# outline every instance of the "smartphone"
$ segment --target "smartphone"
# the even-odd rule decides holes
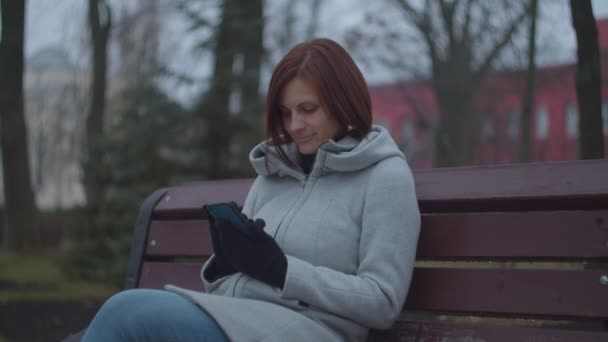
[[[222,220],[230,224],[231,228],[232,227],[241,233],[252,239],[255,237],[248,227],[247,222],[238,210],[233,204],[229,203],[215,203],[213,204],[208,204],[203,207],[204,210],[206,210],[208,216],[214,220]]]

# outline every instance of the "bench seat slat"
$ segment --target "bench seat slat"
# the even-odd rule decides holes
[[[506,211],[567,209],[574,210],[605,209],[608,202],[608,183],[604,178],[608,171],[608,163],[604,160],[586,160],[582,161],[552,162],[449,168],[418,170],[413,171],[420,208],[424,212]],[[207,202],[237,201],[241,205],[254,179],[233,180],[195,182],[172,188],[156,206],[153,214],[154,218],[200,218],[200,206]]]
[[[451,323],[419,322],[397,321],[391,330],[382,332],[376,331],[371,332],[370,337],[367,342],[396,342],[400,341],[417,342],[435,341],[456,342],[470,341],[481,342],[537,342],[541,341],[560,342],[601,342],[608,341],[608,332],[594,331],[581,331],[551,328],[542,328],[490,326]]]
[[[414,272],[413,280],[405,307],[409,309],[425,311],[481,312],[499,314],[523,314],[575,318],[608,318],[608,286],[600,284],[600,277],[607,273],[602,270],[532,270],[510,269],[470,269],[448,268],[417,268]]]
[[[427,214],[422,217],[422,230],[418,246],[418,258],[448,258],[452,257],[469,258],[481,257],[510,258],[608,258],[608,210],[600,211],[564,211],[542,212],[507,213]],[[152,220],[147,243],[146,254],[152,256],[195,256],[204,257],[212,254],[209,233],[209,225],[207,220]]]
[[[608,210],[596,211],[563,211],[508,213],[478,213],[434,214],[422,215],[422,232],[419,240],[417,257],[422,258],[463,257],[514,257],[523,258],[527,257],[554,258],[608,258]]]
[[[159,262],[144,262],[142,266],[140,280],[137,288],[146,288],[161,289],[167,283],[195,290],[203,291],[204,289],[200,276],[200,272],[202,267],[202,263],[181,263]]]
[[[154,209],[153,218],[168,219],[198,219],[202,217],[202,213],[201,209],[204,204],[211,203],[235,201],[241,206],[253,182],[253,179],[240,179],[238,180],[224,180],[188,183],[181,186],[171,188],[159,202]]]
[[[160,221],[156,220],[151,222],[146,247],[146,254],[149,256],[174,256],[197,257],[208,257],[213,253],[209,229],[209,221],[205,220],[178,220]]]
[[[509,199],[591,197],[601,196],[605,197],[608,192],[608,183],[605,178],[608,173],[608,163],[604,160],[578,160],[580,161],[552,162],[463,167],[451,168],[439,168],[414,171],[414,175],[418,197],[422,201],[438,201],[447,200],[453,202],[465,200]]]
[[[414,310],[464,313],[513,314],[535,315],[551,317],[590,318],[608,318],[608,286],[601,286],[599,279],[603,272],[590,270],[580,271],[527,270],[425,268],[424,268],[416,268],[412,284],[405,308]],[[152,288],[160,288],[167,282],[189,288],[203,290],[199,272],[202,264],[191,263],[144,262],[139,287]]]

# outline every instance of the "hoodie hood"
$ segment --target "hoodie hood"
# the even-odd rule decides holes
[[[378,125],[373,125],[367,136],[360,140],[348,135],[338,141],[330,140],[320,146],[309,176],[318,176],[335,172],[353,172],[365,169],[383,160],[394,157],[405,158],[386,129]],[[276,175],[281,176],[291,176],[300,180],[306,177],[300,167],[300,154],[296,144],[292,142],[278,147],[273,145],[269,139],[254,147],[250,153],[249,157],[253,167],[258,174],[264,176]],[[288,165],[279,158],[278,148],[282,149],[295,166]]]

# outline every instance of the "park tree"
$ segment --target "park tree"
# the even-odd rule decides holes
[[[273,70],[275,66],[286,53],[290,49],[295,45],[303,41],[311,39],[317,36],[323,27],[321,20],[322,14],[327,11],[327,7],[333,1],[307,0],[282,0],[274,2],[272,6],[267,6],[266,25],[267,31],[264,44],[266,48],[266,52],[264,63],[268,70]]]
[[[578,99],[579,115],[578,127],[579,137],[579,158],[584,159],[604,158],[604,148],[602,127],[601,100],[601,77],[599,48],[597,27],[592,8],[591,0],[570,0],[570,4],[573,26],[576,33],[577,47],[576,90]]]
[[[240,23],[239,28],[242,41],[235,56],[235,62],[239,64],[237,68],[233,68],[234,79],[231,93],[240,104],[230,110],[234,116],[232,127],[235,135],[233,146],[239,146],[231,152],[238,152],[231,157],[236,170],[236,175],[239,176],[243,174],[241,170],[245,169],[249,170],[249,163],[247,155],[249,148],[259,141],[263,134],[261,125],[263,108],[260,87],[262,69],[265,52],[263,36],[264,30],[264,6],[262,0],[244,1],[240,6]]]
[[[410,1],[398,0],[401,9],[405,15],[414,25],[425,42],[431,65],[432,85],[438,101],[440,115],[435,137],[435,162],[438,167],[448,166],[467,165],[471,163],[476,127],[472,104],[474,94],[482,82],[484,77],[510,42],[529,12],[528,6],[518,6],[512,1],[446,1],[442,0],[426,2],[423,8],[415,8]],[[492,16],[502,12],[506,17],[499,20]]]
[[[103,201],[104,191],[104,169],[102,165],[102,150],[100,144],[104,131],[104,120],[106,104],[107,73],[108,65],[108,42],[112,25],[112,13],[109,3],[105,0],[88,0],[88,24],[92,49],[91,56],[91,76],[89,109],[86,124],[86,145],[83,163],[83,181],[85,190],[87,205],[91,207],[96,207]]]
[[[215,25],[201,15],[193,11],[197,1],[181,1],[181,8],[191,22],[194,30],[211,30],[210,38],[206,38],[199,44],[199,48],[211,52],[213,56],[213,65],[208,88],[204,91],[195,109],[200,123],[206,127],[204,135],[200,140],[205,154],[205,174],[210,178],[228,178],[239,174],[239,167],[231,167],[231,161],[247,160],[242,148],[260,137],[261,108],[259,86],[264,48],[263,44],[264,12],[263,1],[227,0],[222,1],[219,7],[220,13],[219,23]]]
[[[124,278],[134,223],[140,203],[154,190],[189,178],[188,160],[180,150],[192,121],[188,114],[160,85],[159,79],[166,76],[166,68],[159,43],[162,30],[161,12],[173,14],[174,4],[157,0],[142,0],[114,7],[112,29],[117,33],[108,38],[107,48],[115,49],[114,69],[108,78],[112,86],[111,99],[105,109],[102,134],[96,139],[96,146],[104,161],[97,167],[102,169],[103,201],[82,211],[78,226],[71,236],[72,242],[64,249],[61,261],[62,268],[66,274],[74,278],[110,282],[120,286]]]
[[[34,194],[32,188],[26,123],[24,115],[24,97],[23,84],[24,62],[24,41],[25,1],[1,1],[0,6],[2,17],[2,38],[0,42],[0,140],[3,170],[4,192],[7,230],[5,236],[5,242],[9,251],[24,252],[36,251],[40,246],[40,236],[37,225],[37,211]]]
[[[123,3],[123,7],[117,8],[120,14],[113,24],[116,34],[111,38],[117,48],[118,62],[118,77],[124,88],[133,88],[146,83],[155,81],[163,69],[163,62],[161,58],[160,48],[161,32],[164,28],[162,13],[170,11],[170,6],[159,0],[139,0],[131,7]]]
[[[479,131],[479,121],[473,107],[474,95],[479,88],[488,72],[503,60],[506,48],[520,32],[530,12],[531,1],[493,0],[480,1],[472,0],[443,0],[431,1],[391,0],[387,3],[391,8],[371,17],[371,21],[376,23],[380,30],[355,30],[350,34],[349,43],[354,48],[366,46],[372,51],[381,51],[377,57],[386,65],[413,74],[423,68],[429,79],[437,101],[439,114],[434,129],[434,159],[437,167],[467,165],[472,162],[475,142]],[[370,47],[370,42],[377,45]]]
[[[535,94],[536,80],[536,44],[538,16],[538,0],[531,0],[530,9],[529,21],[527,61],[527,68],[524,91],[522,99],[522,108],[519,125],[519,132],[520,141],[518,157],[520,162],[527,162],[531,161],[531,121]]]

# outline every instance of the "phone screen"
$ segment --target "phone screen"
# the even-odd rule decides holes
[[[233,228],[251,238],[255,237],[250,232],[246,222],[238,211],[234,207],[234,206],[228,203],[218,203],[214,204],[210,204],[206,205],[207,213],[215,220],[222,220],[230,224]]]

